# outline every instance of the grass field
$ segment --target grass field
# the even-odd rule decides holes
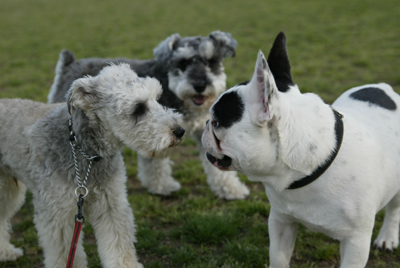
[[[118,1],[90,0],[82,1],[0,0],[0,98],[27,98],[45,102],[54,76],[54,68],[60,51],[64,48],[72,50],[77,57],[124,57],[146,59],[152,57],[152,49],[169,35],[176,32],[183,36],[204,35],[218,29],[231,33],[239,44],[236,58],[225,60],[228,87],[251,78],[258,49],[267,54],[276,35],[283,29],[287,36],[293,78],[303,92],[316,92],[329,104],[348,88],[368,83],[387,82],[400,94],[399,60],[400,56],[400,6],[397,0],[376,1],[372,0],[300,1],[210,0],[132,1],[122,0]],[[269,242],[267,222],[270,208],[267,198],[260,184],[250,182],[243,176],[243,180],[251,190],[251,196],[245,201],[226,201],[216,198],[207,186],[194,142],[186,138],[170,158],[175,162],[173,175],[183,186],[181,190],[169,197],[149,195],[136,178],[136,154],[128,149],[123,150],[129,176],[128,192],[138,228],[136,248],[141,262],[147,267],[227,268],[268,267],[269,258],[268,247]],[[339,267],[340,262],[338,242],[323,235],[311,232],[301,226],[297,239],[291,267]],[[13,227],[12,243],[24,249],[25,255],[16,262],[0,263],[0,267],[16,267],[25,268],[42,267],[43,256],[32,220],[33,212],[31,193],[27,193],[27,200],[21,211],[12,219]],[[400,267],[400,250],[393,252],[380,252],[372,249],[367,267]],[[90,268],[101,267],[91,226],[84,226],[86,250]],[[384,215],[381,211],[377,217],[373,238],[377,235]]]

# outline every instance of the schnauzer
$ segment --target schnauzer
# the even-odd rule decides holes
[[[226,88],[226,77],[222,63],[223,58],[235,55],[237,44],[236,40],[232,38],[230,34],[219,31],[215,31],[205,38],[199,36],[181,38],[178,33],[172,35],[162,42],[154,50],[155,59],[145,60],[134,60],[122,58],[114,59],[89,58],[76,61],[74,55],[69,51],[65,50],[61,52],[56,68],[56,75],[48,97],[49,103],[61,102],[65,100],[65,93],[75,79],[88,75],[95,75],[105,66],[109,63],[124,62],[130,64],[132,69],[141,77],[151,76],[158,79],[162,85],[164,91],[158,102],[167,107],[172,108],[183,114],[183,126],[189,135],[197,142],[201,160],[207,175],[207,182],[218,197],[229,199],[244,199],[249,193],[247,187],[238,178],[236,172],[223,173],[208,163],[203,149],[200,142],[205,120],[209,117],[208,109],[216,99]],[[169,158],[151,159],[138,155],[138,176],[143,185],[151,193],[166,195],[181,188],[180,184],[172,178],[172,172]]]
[[[263,182],[271,205],[269,220],[270,252],[270,268],[288,268],[294,248],[298,222],[312,230],[324,233],[340,241],[341,267],[365,267],[369,255],[371,238],[376,213],[386,206],[386,214],[383,226],[375,242],[376,247],[391,250],[397,248],[399,241],[400,199],[400,110],[400,98],[387,83],[371,84],[353,88],[345,92],[330,106],[324,103],[315,93],[302,94],[292,80],[287,52],[285,35],[281,32],[274,42],[267,61],[260,50],[253,77],[249,83],[236,86],[223,93],[210,109],[211,117],[203,134],[202,143],[209,152],[207,156],[210,162],[222,170],[238,170],[247,175],[250,180]]]
[[[100,258],[104,267],[143,267],[138,263],[134,246],[135,234],[134,218],[126,194],[126,171],[120,151],[125,145],[146,157],[164,155],[169,147],[176,146],[182,138],[185,130],[180,127],[182,116],[161,106],[157,101],[162,92],[161,84],[154,78],[139,78],[130,68],[128,64],[107,66],[95,77],[88,76],[77,80],[73,83],[67,95],[67,104],[44,104],[26,100],[0,99],[0,201],[3,206],[0,216],[0,261],[14,260],[22,255],[22,250],[9,243],[9,220],[22,204],[26,187],[33,193],[34,221],[45,258],[45,268],[65,267],[74,229],[74,216],[76,212],[76,199],[75,194],[83,191],[87,195],[83,213],[87,215],[94,229]],[[87,262],[80,236],[75,257],[74,267],[87,267]],[[85,179],[78,176],[86,173]],[[97,161],[91,162],[95,155]]]

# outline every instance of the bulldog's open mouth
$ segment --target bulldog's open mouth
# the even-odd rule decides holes
[[[206,100],[205,96],[201,95],[195,95],[196,96],[192,97],[192,100],[194,104],[199,106],[203,104],[204,104],[205,100]]]
[[[232,159],[229,157],[225,155],[224,156],[222,159],[219,159],[213,156],[212,156],[208,151],[206,155],[207,157],[207,158],[210,162],[211,163],[218,168],[222,170],[228,170],[228,169],[232,162]]]

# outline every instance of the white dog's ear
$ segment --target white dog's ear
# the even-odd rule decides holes
[[[74,81],[70,89],[67,94],[67,101],[69,113],[72,114],[75,109],[80,109],[86,111],[90,109],[96,103],[98,98],[96,94],[95,88],[96,88],[95,82],[95,78],[89,76],[87,77],[81,78]]]
[[[250,112],[250,116],[253,123],[260,126],[263,126],[276,115],[277,108],[278,102],[278,98],[277,89],[274,78],[270,70],[267,62],[261,49],[258,54],[257,60],[254,73],[252,78],[249,84],[248,93],[247,104],[249,108]]]

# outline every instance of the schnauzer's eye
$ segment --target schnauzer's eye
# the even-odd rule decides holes
[[[189,64],[191,64],[192,60],[193,59],[183,59],[179,61],[177,65],[177,69],[178,68],[182,71],[184,72]]]
[[[207,65],[210,66],[216,66],[218,64],[218,60],[214,59],[211,59],[207,61]]]
[[[136,104],[133,112],[133,115],[136,119],[141,116],[145,114],[147,110],[147,107],[145,102],[141,102]]]

